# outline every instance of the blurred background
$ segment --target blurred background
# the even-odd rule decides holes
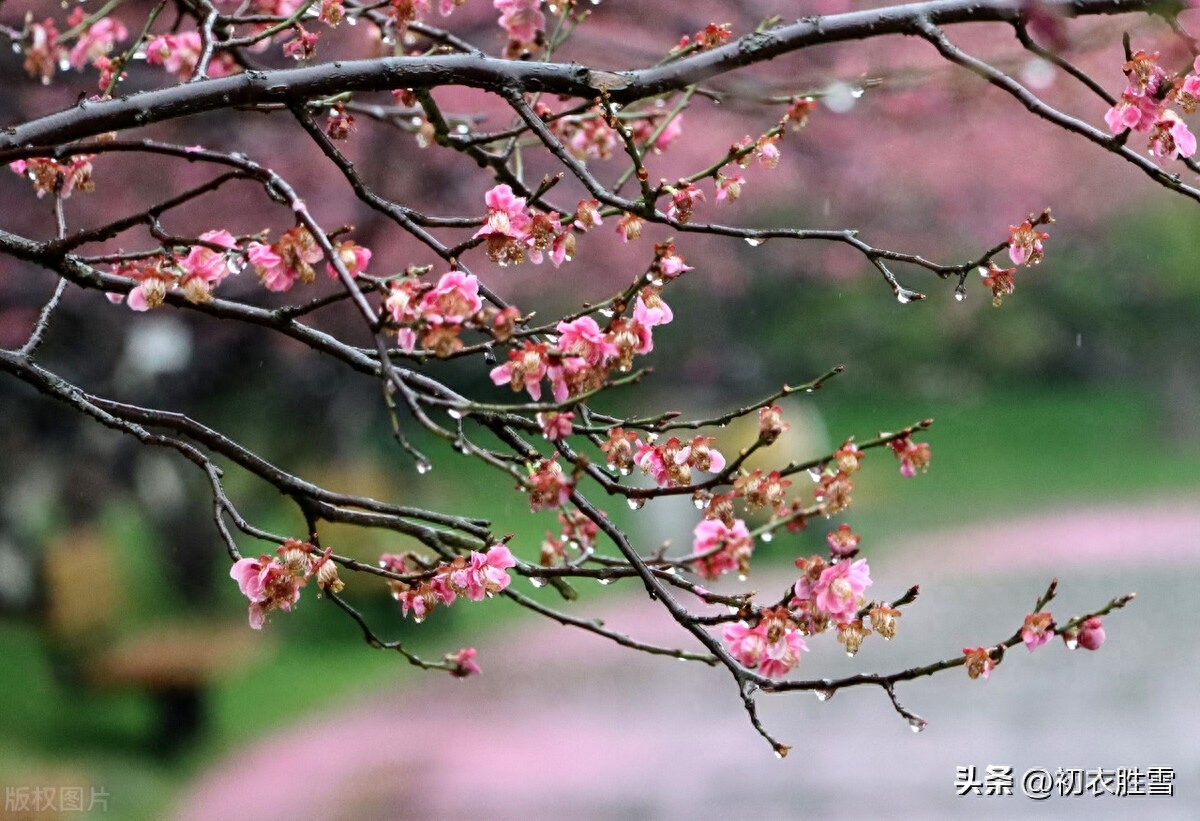
[[[861,47],[818,48],[721,81],[722,104],[702,99],[685,113],[679,141],[651,163],[651,175],[671,178],[705,165],[741,136],[765,132],[782,112],[753,102],[768,94],[816,93],[821,103],[805,130],[785,137],[778,169],[749,168],[741,202],[701,206],[700,218],[745,225],[855,226],[867,242],[950,261],[999,243],[1028,214],[1054,208],[1045,264],[1017,272],[1017,290],[999,310],[975,280],[960,304],[950,282],[898,268],[902,281],[929,299],[902,306],[862,260],[836,246],[675,238],[695,270],[665,292],[678,320],[656,333],[651,380],[600,402],[605,411],[705,416],[845,364],[847,371],[813,395],[789,400],[781,460],[822,455],[843,441],[934,417],[930,473],[902,480],[889,454],[869,455],[848,515],[883,594],[923,585],[894,642],[869,641],[851,663],[828,636],[812,641],[799,673],[816,678],[934,661],[1010,635],[1054,575],[1061,579],[1060,619],[1136,589],[1139,599],[1105,621],[1110,641],[1097,653],[1015,649],[985,684],[956,670],[900,688],[901,701],[931,723],[915,736],[879,691],[846,691],[826,705],[806,694],[762,699],[766,725],[794,751],[780,762],[749,726],[732,683],[719,671],[627,653],[495,601],[440,610],[420,626],[404,620],[382,584],[350,576],[346,595],[382,633],[429,657],[476,645],[484,675],[454,684],[365,646],[355,625],[314,596],[253,634],[209,517],[208,491],[188,465],[84,421],[10,380],[0,390],[0,782],[7,790],[78,787],[91,816],[127,819],[487,817],[506,818],[727,816],[924,817],[1195,818],[1200,809],[1190,596],[1200,538],[1200,361],[1195,354],[1200,317],[1196,205],[1158,189],[1097,147],[1065,138],[974,78],[939,66],[922,44],[888,40]],[[376,386],[270,336],[169,309],[140,314],[71,288],[40,360],[90,391],[187,413],[324,487],[489,519],[531,561],[555,517],[529,514],[525,498],[463,460],[430,444],[435,470],[420,476],[394,444]],[[154,136],[269,159],[328,224],[353,223],[378,275],[435,260],[354,202],[284,117],[235,112],[147,129]],[[667,46],[717,20],[743,33],[772,13],[838,12],[851,3],[692,3],[646,25],[638,3],[607,0],[562,58],[627,68],[656,61]],[[479,214],[489,181],[449,152],[421,148],[405,130],[364,121],[345,150],[384,193],[437,214]],[[523,308],[547,316],[608,295],[645,267],[662,232],[618,248],[605,229],[581,237],[577,260],[561,268],[492,269],[480,255],[472,269]],[[955,798],[957,765],[1065,768],[1175,768],[1176,797]],[[97,191],[67,201],[69,224],[89,226],[150,204],[204,177],[200,170],[166,161],[107,157],[96,162]],[[1120,30],[1163,51],[1165,66],[1191,63],[1163,27],[1123,18],[1071,24],[1072,55],[1114,94],[1122,88]],[[1017,47],[1008,29],[974,25],[956,37],[1089,122],[1101,124],[1105,106]],[[656,642],[681,641],[631,582],[588,589],[570,606],[518,579],[521,591]],[[23,73],[21,55],[0,49],[0,118],[5,126],[67,106],[95,74],[70,72],[46,90]],[[289,218],[237,189],[170,218],[172,232],[285,230]],[[46,273],[0,258],[0,345],[19,346],[53,285]],[[689,544],[694,510],[665,504],[609,512],[647,547]],[[788,583],[793,559],[823,550],[823,524],[758,547],[751,587],[773,591]],[[36,238],[53,233],[52,209],[15,174],[0,175],[0,227]],[[246,515],[268,529],[301,535],[304,522],[271,490],[230,471],[226,488]],[[324,528],[322,541],[365,561],[415,546],[384,533]],[[476,1],[457,12],[451,27],[488,48],[502,46],[490,4]],[[476,360],[435,366],[432,373],[468,395],[499,399]],[[486,113],[488,129],[508,122],[492,102],[456,88],[437,94],[445,110]],[[362,25],[323,42],[323,58],[380,47]],[[230,297],[282,305],[245,275],[222,286]],[[0,23],[20,29],[25,9],[63,18],[57,3],[4,6]],[[331,333],[355,328],[353,316],[333,311],[314,320]],[[152,3],[129,1],[116,12],[134,31]],[[163,83],[153,68],[133,67],[129,91]],[[87,817],[89,812],[26,813],[8,805],[5,817]],[[131,231],[107,247],[150,247],[149,237]],[[754,434],[732,428],[718,435],[727,451]],[[567,181],[555,193],[564,204],[578,199]],[[531,179],[549,163],[529,152]]]

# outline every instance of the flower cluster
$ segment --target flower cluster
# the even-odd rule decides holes
[[[480,601],[506,589],[512,582],[507,570],[516,565],[516,561],[506,544],[495,544],[484,553],[472,551],[469,557],[460,556],[448,563],[440,563],[429,571],[411,554],[382,554],[379,561],[380,567],[392,573],[416,577],[409,580],[390,579],[389,584],[393,598],[400,602],[404,617],[411,612],[418,623],[424,620],[438,603],[448,607],[461,595],[472,601]]]
[[[903,477],[911,478],[919,471],[923,472],[927,470],[931,457],[930,446],[926,443],[917,443],[913,442],[910,435],[906,434],[891,441],[889,446],[900,463],[900,473]]]
[[[1156,157],[1191,157],[1197,150],[1197,140],[1177,113],[1168,107],[1173,102],[1184,112],[1189,114],[1195,111],[1200,93],[1200,56],[1194,61],[1193,71],[1182,77],[1167,71],[1158,64],[1159,52],[1138,51],[1122,66],[1128,83],[1117,103],[1106,112],[1105,120],[1113,134],[1119,134],[1127,130],[1148,133],[1151,154]]]
[[[462,348],[461,334],[464,329],[470,328],[486,333],[500,342],[510,338],[519,315],[517,309],[510,306],[501,311],[484,305],[479,292],[479,282],[475,276],[458,271],[451,271],[441,276],[434,286],[423,282],[412,270],[407,276],[391,281],[384,308],[395,328],[398,343],[405,352],[413,352],[418,345],[440,357],[448,356]]]
[[[1024,621],[1021,631],[1021,637],[1030,652],[1049,642],[1054,635],[1054,621],[1052,615],[1048,613],[1040,612],[1027,615]]]
[[[674,319],[671,310],[661,298],[659,287],[647,286],[639,291],[631,316],[614,318],[603,330],[592,316],[560,321],[556,327],[557,337],[550,336],[547,343],[525,342],[522,348],[510,350],[509,361],[492,369],[489,375],[495,385],[509,384],[514,392],[524,390],[537,402],[542,397],[542,379],[550,379],[554,400],[560,403],[602,386],[613,368],[623,372],[631,370],[634,355],[649,353],[653,348],[652,329]]]
[[[202,303],[211,300],[214,289],[227,277],[240,269],[242,258],[235,239],[228,231],[218,230],[201,234],[196,245],[189,248],[186,254],[158,255],[143,259],[119,262],[112,267],[112,274],[131,278],[137,285],[129,291],[127,305],[132,310],[142,312],[162,304],[168,292],[178,289],[189,302]],[[123,294],[109,294],[109,299],[116,304],[125,299]]]
[[[539,49],[546,25],[545,16],[541,9],[541,0],[493,0],[494,7],[501,12],[499,24],[505,31],[509,39],[504,53],[507,58],[522,58],[534,53]]]
[[[238,584],[241,593],[249,599],[249,624],[254,629],[262,629],[268,611],[278,609],[290,611],[300,597],[300,591],[314,575],[320,588],[335,593],[343,589],[343,584],[338,577],[335,566],[330,559],[331,549],[320,552],[311,544],[288,539],[278,548],[276,557],[264,554],[257,558],[244,558],[234,562],[229,574]]]
[[[516,196],[510,186],[501,184],[494,187],[485,194],[485,202],[488,209],[484,226],[477,231],[473,238],[484,238],[489,258],[501,266],[520,264],[527,259],[539,265],[547,256],[556,268],[573,258],[576,242],[574,231],[586,231],[589,227],[602,224],[598,209],[599,202],[592,200],[581,200],[575,213],[564,223],[562,216],[556,212],[542,213],[530,209],[525,198]]]
[[[726,625],[723,629],[723,638],[727,642],[730,653],[739,663],[750,669],[757,669],[765,676],[776,678],[785,675],[799,663],[799,653],[809,650],[799,628],[791,618],[786,607],[763,609],[758,625],[751,627],[744,621]]]
[[[555,508],[566,504],[574,487],[575,481],[573,476],[565,473],[555,457],[551,459],[544,459],[531,467],[528,483],[531,511],[536,512],[544,509]]]
[[[93,168],[91,162],[96,155],[80,154],[62,161],[45,158],[31,158],[27,160],[18,160],[9,164],[9,168],[15,173],[26,177],[33,185],[38,198],[57,191],[66,200],[74,190],[89,192],[94,191]]]
[[[991,654],[990,648],[980,647],[974,648],[964,648],[965,664],[968,675],[971,679],[983,678],[987,679],[997,663]]]
[[[660,487],[671,487],[690,484],[692,468],[706,473],[721,473],[726,463],[724,456],[712,446],[715,441],[712,437],[696,436],[686,444],[675,436],[660,445],[652,441],[643,442],[635,438],[631,443],[635,449],[633,461],[644,473],[651,475]]]
[[[748,571],[750,558],[754,548],[754,542],[743,519],[734,519],[730,523],[714,518],[704,518],[694,529],[693,556],[691,560],[697,573],[709,579],[716,579],[728,572],[735,572],[744,577]]]
[[[161,66],[182,81],[189,81],[195,73],[203,52],[203,44],[200,32],[193,30],[174,34],[158,35],[149,40],[145,49],[145,60],[150,65]],[[206,69],[207,77],[218,78],[236,73],[241,70],[228,52],[216,52],[212,57]]]

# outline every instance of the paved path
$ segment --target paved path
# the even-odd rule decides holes
[[[1109,642],[1099,652],[1067,651],[1058,641],[1031,654],[1017,647],[987,681],[970,682],[959,669],[903,686],[898,692],[905,705],[931,721],[925,733],[912,734],[878,689],[844,690],[826,704],[805,693],[762,698],[762,716],[776,735],[795,748],[779,762],[748,725],[728,675],[699,665],[642,656],[551,624],[525,624],[516,635],[496,635],[478,643],[485,675],[459,684],[431,674],[403,692],[383,693],[349,710],[301,722],[231,757],[196,782],[182,801],[178,821],[250,818],[265,821],[479,818],[501,819],[706,818],[937,819],[945,818],[1200,819],[1200,648],[1196,581],[1200,563],[1200,500],[1176,500],[1158,505],[1080,510],[941,531],[906,540],[872,566],[878,584],[898,590],[921,581],[922,599],[906,611],[897,641],[869,640],[853,663],[826,637],[814,641],[800,668],[809,675],[836,676],[856,669],[888,671],[994,641],[1014,630],[1053,574],[1062,578],[1054,614],[1079,613],[1123,592],[1138,591],[1135,603],[1106,621]],[[1174,768],[1176,797],[1053,797],[1041,802],[1015,797],[955,797],[955,767],[1010,765],[1018,776],[1029,768]],[[648,639],[668,641],[675,632],[651,603],[624,598],[603,604],[608,624]]]

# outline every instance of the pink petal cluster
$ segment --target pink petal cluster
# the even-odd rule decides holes
[[[677,437],[671,437],[665,443],[659,444],[634,440],[635,452],[633,461],[643,472],[651,475],[660,488],[691,484],[691,469],[709,473],[719,473],[725,468],[726,460],[712,445],[715,439],[711,437],[697,436],[686,444]]]
[[[786,608],[776,610],[763,610],[763,617],[753,629],[744,621],[726,625],[721,632],[731,654],[740,664],[750,669],[758,669],[764,676],[775,678],[784,676],[798,664],[801,652],[806,652],[808,648],[797,625],[788,618]]]
[[[1127,84],[1118,102],[1105,113],[1105,121],[1112,134],[1119,134],[1127,130],[1148,133],[1151,152],[1154,157],[1185,158],[1193,156],[1197,148],[1196,138],[1176,112],[1167,107],[1173,102],[1188,114],[1193,112],[1200,97],[1200,56],[1194,61],[1193,70],[1181,79],[1159,66],[1159,52],[1138,51],[1122,66],[1127,78]]]
[[[480,674],[481,670],[475,659],[477,652],[475,648],[464,648],[453,654],[446,654],[445,660],[451,667],[449,672],[453,677],[462,678]]]
[[[128,36],[128,30],[121,22],[109,16],[94,22],[80,37],[70,51],[68,59],[71,66],[78,70],[88,63],[107,56],[118,42],[124,41]],[[81,23],[85,16],[82,7],[76,7],[68,21],[73,27]]]
[[[852,621],[863,603],[862,593],[873,584],[869,574],[869,568],[865,559],[839,561],[823,571],[812,589],[812,599],[819,610],[828,615],[831,620],[837,623],[844,623]],[[799,596],[800,590],[796,588],[795,592]]]
[[[535,512],[543,509],[559,507],[566,504],[574,487],[574,478],[565,472],[555,458],[543,460],[531,468],[529,480],[529,494],[531,510]]]
[[[525,47],[531,47],[537,40],[539,34],[545,30],[546,20],[541,8],[541,0],[494,0],[493,6],[501,12],[499,24],[506,32],[510,40]]]
[[[716,579],[728,572],[746,573],[755,543],[742,519],[735,519],[730,526],[720,519],[705,518],[694,527],[693,553],[696,572],[709,579]]]
[[[894,454],[900,462],[900,474],[907,478],[912,478],[918,471],[926,471],[931,458],[930,446],[926,443],[914,443],[910,436],[906,435],[896,439],[889,443]]]
[[[1049,642],[1054,637],[1054,622],[1052,616],[1048,613],[1041,612],[1028,614],[1025,619],[1021,631],[1021,636],[1024,643],[1031,652],[1037,648]]]
[[[324,258],[324,253],[308,229],[302,226],[297,226],[283,233],[278,241],[270,246],[259,242],[250,242],[247,246],[247,256],[261,282],[269,290],[278,292],[289,291],[297,281],[307,284],[313,282],[316,275],[313,267]]]
[[[1080,627],[1077,638],[1079,646],[1095,652],[1104,642],[1106,637],[1101,618],[1096,615],[1086,620]]]
[[[146,62],[150,65],[160,65],[168,71],[175,74],[180,80],[190,80],[196,70],[203,48],[200,32],[192,30],[180,33],[154,36],[146,45]],[[230,75],[236,71],[237,67],[228,53],[222,52],[216,54],[207,66],[207,77],[216,78]]]
[[[235,562],[230,570],[230,577],[238,583],[239,589],[249,600],[249,624],[254,629],[261,629],[268,612],[275,609],[289,611],[299,599],[301,587],[329,561],[330,551],[319,553],[310,544],[288,540],[279,548],[275,557],[265,554],[257,558],[244,558]]]
[[[17,160],[10,163],[9,167],[14,173],[26,177],[33,185],[38,198],[54,192],[57,186],[61,185],[60,193],[63,199],[69,198],[75,189],[87,192],[94,190],[92,161],[96,156],[80,154],[62,161],[37,157],[26,160]]]
[[[196,245],[191,247],[184,256],[173,255],[121,262],[113,266],[112,271],[115,275],[127,277],[134,280],[137,286],[129,291],[127,304],[130,309],[139,313],[161,305],[169,292],[179,289],[187,300],[193,303],[202,303],[211,300],[213,290],[228,276],[235,271],[240,256],[235,238],[227,231],[219,230],[202,233]],[[125,299],[124,295],[111,293],[107,296],[112,302],[119,303]],[[219,252],[210,246],[226,249]]]
[[[403,575],[415,574],[420,577],[410,582],[397,579],[388,580],[393,597],[400,602],[403,616],[408,616],[411,611],[416,621],[423,621],[438,603],[448,607],[460,595],[472,601],[480,601],[506,589],[512,582],[507,570],[518,563],[505,544],[495,544],[485,552],[472,551],[468,558],[458,557],[449,563],[441,563],[431,572],[424,571],[420,564],[407,555],[382,554],[380,558],[380,565],[384,570]]]

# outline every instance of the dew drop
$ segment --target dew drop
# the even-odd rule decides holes
[[[908,290],[900,287],[896,292],[897,301],[901,304],[908,304],[913,300],[915,296],[914,292]]]
[[[614,310],[607,308],[599,310],[599,314],[607,318],[611,318],[614,314]]]
[[[815,482],[819,482],[823,473],[819,467],[812,467],[807,470],[807,472],[811,479]]]
[[[535,588],[540,588],[544,587],[547,583],[547,578],[534,576],[529,578],[530,584]]]
[[[425,619],[424,615],[414,615],[414,623],[421,624]]]
[[[919,733],[925,730],[929,723],[924,719],[917,717],[911,717],[908,721],[911,730],[915,733]]]
[[[229,255],[226,259],[226,267],[230,274],[239,274],[244,268],[245,262],[241,256],[237,255]]]
[[[610,577],[604,577],[599,579],[598,580],[598,584],[606,586],[612,584],[615,580]]]
[[[834,691],[822,689],[819,689],[814,691],[818,701],[825,702],[831,699],[834,695]]]
[[[954,297],[956,301],[960,302],[964,301],[966,297],[966,292],[964,287],[960,286],[956,288],[954,293]]]
[[[356,16],[352,16],[348,15],[346,18],[346,23],[350,26],[356,26],[358,21]]]
[[[664,283],[662,277],[651,274],[646,277],[647,284],[654,287],[662,287]]]
[[[778,749],[774,750],[774,754],[777,759],[781,759],[785,758],[786,754],[782,751]]]
[[[773,539],[773,535],[774,535],[772,531],[767,531],[762,533],[760,537],[761,541],[765,543],[770,543]]]
[[[496,364],[497,360],[496,354],[492,348],[488,347],[484,353],[484,360],[486,364]]]
[[[753,237],[746,237],[745,242],[752,247],[759,247],[764,243],[764,239]]]
[[[696,509],[701,510],[705,508],[707,504],[707,500],[698,496],[693,498],[693,504]]]
[[[1065,645],[1069,650],[1073,650],[1077,649],[1078,645],[1078,639],[1076,638],[1065,639]]]
[[[631,510],[639,510],[645,505],[645,498],[630,498],[626,500],[628,505]]]
[[[631,468],[627,466],[621,466],[618,470],[619,474],[623,476],[628,476],[631,472]]]
[[[64,57],[59,60],[58,65],[60,71],[66,71],[70,69],[71,65],[69,60]]]
[[[739,573],[737,576],[739,582],[744,582],[748,580],[747,574],[743,573]]]
[[[463,418],[463,413],[455,408],[448,408],[447,413],[452,419],[459,420]]]
[[[12,52],[19,55],[22,51],[21,45],[17,42],[13,42],[11,46]]]
[[[419,475],[424,475],[430,472],[434,465],[426,459],[421,459],[416,464],[416,469]]]
[[[465,135],[469,133],[469,128],[467,125],[459,123],[455,128],[455,132],[460,135]]]

